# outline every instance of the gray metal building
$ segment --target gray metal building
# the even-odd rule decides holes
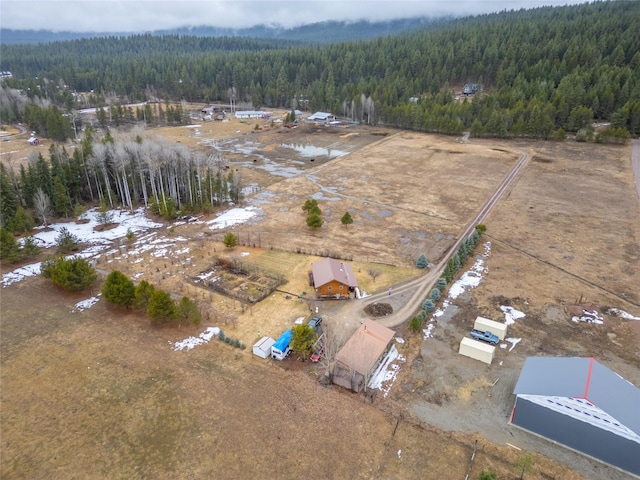
[[[556,442],[640,477],[640,389],[592,358],[528,357],[525,362],[514,391],[516,399],[511,418],[512,424]]]

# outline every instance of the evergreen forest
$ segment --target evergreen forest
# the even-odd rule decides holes
[[[612,126],[634,135],[640,133],[640,4],[633,2],[599,2],[579,5],[504,12],[441,23],[440,28],[371,40],[319,45],[303,45],[269,39],[167,35],[140,35],[86,39],[35,45],[2,45],[1,70],[10,70],[15,77],[6,81],[6,86],[26,92],[29,96],[54,100],[62,110],[74,107],[70,92],[96,92],[94,100],[98,106],[111,94],[123,102],[148,101],[152,91],[160,99],[206,102],[228,101],[232,91],[235,100],[259,108],[292,107],[308,110],[324,110],[358,121],[414,130],[455,134],[470,129],[473,135],[547,137],[587,129],[593,119],[612,122]],[[481,84],[482,94],[472,101],[456,101],[453,93],[467,83]],[[16,103],[2,101],[3,118],[22,119],[25,112]]]

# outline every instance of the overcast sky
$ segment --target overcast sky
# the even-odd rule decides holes
[[[465,16],[514,9],[582,3],[581,0],[451,0],[447,1],[411,0],[352,0],[344,1],[330,0],[312,1],[304,0],[290,1],[268,0],[209,0],[205,1],[179,0],[168,1],[162,0],[0,0],[0,24],[3,28],[85,32],[142,32],[188,26],[250,27],[259,24],[276,24],[289,27],[329,20],[353,21],[362,19],[374,21],[414,17]]]

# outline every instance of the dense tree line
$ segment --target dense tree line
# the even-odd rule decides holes
[[[241,195],[241,180],[239,175],[230,170],[223,156],[218,154],[206,156],[193,152],[179,144],[173,144],[154,138],[144,138],[135,132],[113,138],[109,135],[98,139],[90,129],[71,155],[62,146],[51,146],[48,160],[40,153],[25,165],[21,165],[19,171],[0,163],[0,226],[19,233],[25,230],[25,208],[45,224],[50,216],[69,217],[83,203],[103,204],[105,209],[118,207],[131,209],[143,205],[168,218],[174,218],[181,212],[206,211],[229,201],[237,202]]]
[[[456,133],[470,128],[475,135],[548,137],[568,131],[578,132],[593,119],[611,120],[614,127],[640,134],[640,20],[640,5],[634,2],[600,2],[567,7],[550,7],[488,15],[441,24],[439,29],[365,41],[318,46],[284,45],[247,39],[141,35],[124,38],[88,39],[42,45],[2,45],[2,70],[11,70],[18,78],[8,81],[9,85],[50,98],[60,97],[65,88],[104,95],[114,92],[124,101],[147,100],[153,91],[156,97],[200,101],[228,100],[229,90],[233,86],[237,101],[251,102],[254,106],[291,107],[328,110],[362,121],[425,131]],[[484,93],[473,101],[456,101],[450,90],[467,82],[482,84]]]

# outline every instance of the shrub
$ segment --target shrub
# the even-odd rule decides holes
[[[447,284],[447,280],[443,277],[441,277],[437,280],[436,285],[437,287],[442,290],[442,289],[446,288]]]
[[[224,341],[225,337],[224,332],[221,330],[220,329],[218,336],[218,338],[220,341]]]
[[[64,252],[69,252],[78,250],[80,241],[78,237],[72,234],[66,227],[62,227],[58,235],[55,240],[58,247],[59,251]]]
[[[441,293],[440,295],[440,290],[437,288],[433,288],[430,294],[431,299],[435,301],[437,301],[440,299]]]
[[[432,312],[435,308],[435,304],[433,300],[429,299],[423,302],[422,307],[425,311],[430,312]]]
[[[71,291],[79,291],[89,286],[96,280],[97,276],[94,268],[85,259],[78,257],[66,258],[60,254],[60,256],[46,260],[41,264],[41,273],[43,277],[51,279],[54,284]]]
[[[36,243],[34,237],[30,236],[26,236],[24,240],[24,245],[23,243],[22,251],[26,256],[31,257],[37,256],[41,252],[42,248]]]
[[[231,248],[235,247],[238,243],[238,237],[234,234],[230,232],[229,232],[224,236],[223,240],[223,244],[228,248]]]
[[[415,333],[419,332],[422,327],[423,323],[423,322],[418,316],[414,316],[411,320],[409,326],[411,330]]]
[[[477,480],[498,480],[497,474],[496,473],[491,471],[484,470],[478,475]]]

